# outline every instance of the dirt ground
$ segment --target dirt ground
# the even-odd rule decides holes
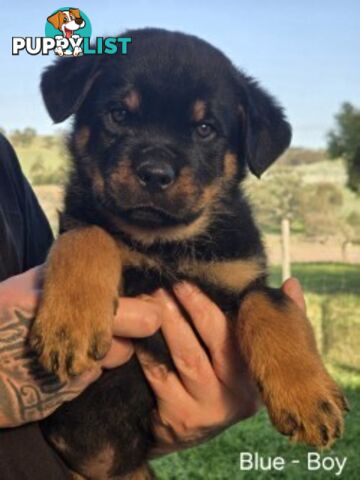
[[[331,239],[324,243],[316,240],[311,240],[297,236],[292,236],[291,241],[291,262],[341,262],[356,263],[360,264],[360,246],[356,245],[349,245],[346,254],[346,259],[343,258],[340,243]],[[33,187],[41,205],[45,212],[55,233],[57,232],[58,218],[58,212],[61,208],[63,195],[61,186],[39,186]],[[279,235],[272,234],[264,236],[270,264],[277,265],[281,263],[281,243]]]

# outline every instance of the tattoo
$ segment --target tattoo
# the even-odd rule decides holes
[[[62,382],[54,375],[47,372],[40,364],[35,353],[31,349],[28,343],[29,332],[34,319],[33,315],[19,309],[13,311],[9,309],[1,309],[0,315],[0,427],[4,418],[5,425],[16,425],[43,418],[64,402],[75,396],[77,392],[66,387],[66,382]]]

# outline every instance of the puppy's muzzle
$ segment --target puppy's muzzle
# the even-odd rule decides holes
[[[169,155],[167,151],[161,148],[150,148],[143,149],[142,158],[135,171],[139,183],[145,188],[152,191],[162,191],[167,189],[175,182],[177,175],[174,167],[170,162]]]

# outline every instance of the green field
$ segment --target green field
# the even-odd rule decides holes
[[[300,281],[306,293],[310,293],[330,295],[335,294],[360,294],[360,265],[335,263],[296,263],[291,266],[293,276],[297,277]],[[275,265],[271,270],[270,283],[274,286],[279,286],[281,283],[281,268]]]
[[[360,465],[359,445],[360,435],[360,359],[358,354],[360,339],[360,321],[359,317],[360,297],[360,266],[333,264],[294,264],[292,273],[299,278],[306,292],[309,316],[317,332],[318,342],[322,343],[321,322],[327,322],[335,333],[335,342],[327,348],[326,355],[328,368],[342,386],[351,405],[351,412],[347,415],[345,435],[331,450],[321,453],[322,457],[329,456],[347,457],[347,461],[341,478],[355,480],[359,479]],[[270,478],[292,480],[313,478],[321,479],[340,478],[333,473],[323,470],[308,472],[306,463],[307,453],[315,450],[302,446],[296,446],[289,443],[287,439],[276,432],[270,424],[266,413],[263,409],[258,415],[230,428],[223,434],[202,446],[168,456],[152,463],[160,480],[201,480],[266,479]],[[261,472],[257,471],[240,471],[239,462],[240,452],[259,452],[262,456],[283,457],[287,462],[284,471]],[[276,267],[272,270],[271,281],[274,285],[280,285],[280,269]],[[350,331],[349,337],[344,336],[344,322]],[[300,464],[292,464],[290,460],[300,460]]]
[[[208,480],[259,479],[275,478],[280,479],[303,479],[314,478],[321,479],[338,478],[334,475],[324,471],[309,472],[306,467],[306,456],[308,451],[315,451],[302,446],[295,446],[273,429],[264,410],[255,417],[247,420],[229,429],[222,435],[206,444],[190,450],[168,456],[154,462],[154,467],[159,478],[165,480]],[[343,386],[352,409],[347,418],[345,436],[329,451],[323,452],[322,456],[335,456],[348,458],[342,478],[355,480],[359,478],[360,461],[359,456],[360,420],[360,371],[349,371],[345,369],[333,368],[336,378]],[[289,464],[282,472],[276,471],[270,472],[240,471],[239,464],[239,458],[240,452],[259,452],[262,456],[283,457],[288,461],[299,459],[301,464]]]

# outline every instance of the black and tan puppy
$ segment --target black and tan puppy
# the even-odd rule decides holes
[[[280,432],[302,442],[318,446],[329,446],[342,432],[345,400],[321,362],[310,325],[303,313],[280,291],[266,287],[266,261],[263,246],[249,207],[239,187],[248,169],[259,177],[289,145],[291,132],[280,107],[256,82],[236,69],[220,51],[192,36],[154,29],[126,32],[133,40],[127,56],[88,56],[59,60],[44,73],[41,88],[48,111],[55,122],[61,122],[74,113],[74,125],[70,143],[73,167],[67,187],[62,223],[62,234],[54,244],[48,257],[43,296],[31,339],[45,367],[63,377],[79,374],[105,355],[110,345],[113,315],[119,293],[132,296],[153,291],[160,286],[168,288],[176,281],[188,279],[200,286],[227,313],[241,352],[258,384],[273,423]],[[75,401],[65,405],[43,423],[43,430],[68,464],[88,478],[123,477],[141,470],[154,443],[151,421],[155,400],[134,358],[127,365],[105,374]],[[158,334],[140,343],[155,357],[170,364],[162,337]],[[97,458],[107,459],[100,477],[96,476],[94,464]],[[241,322],[236,320],[239,307]]]

